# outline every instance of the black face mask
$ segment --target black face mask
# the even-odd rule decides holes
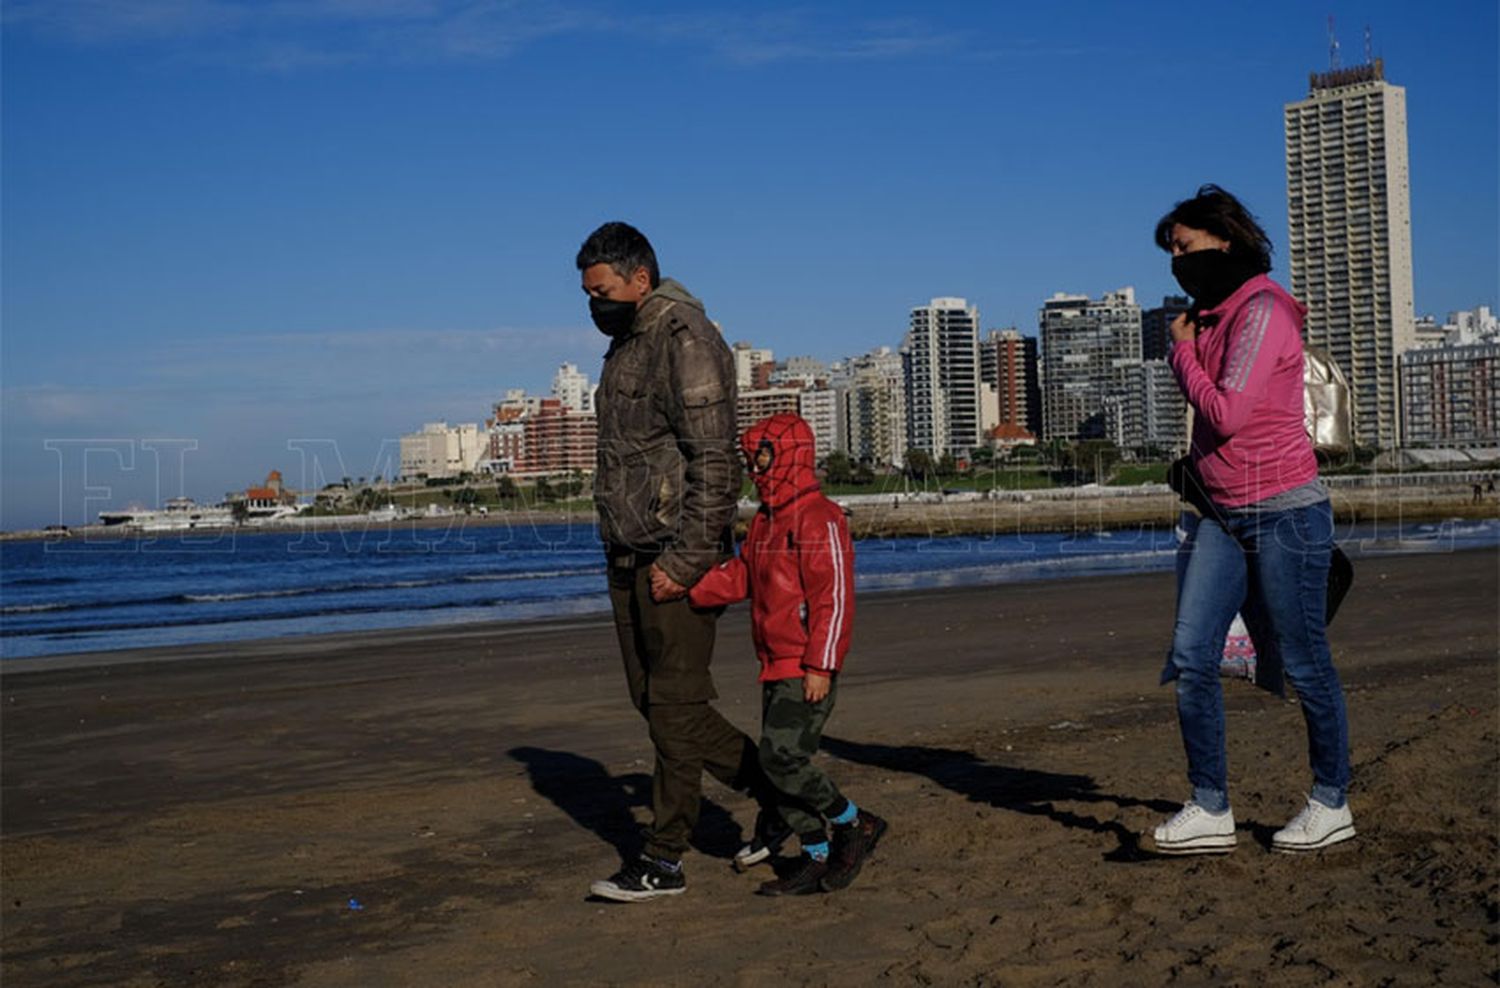
[[[630,331],[634,321],[636,312],[636,303],[597,297],[590,297],[589,304],[591,318],[598,329],[611,338],[622,336]]]
[[[1223,250],[1211,248],[1178,255],[1172,259],[1172,273],[1179,284],[1192,298],[1198,309],[1214,308],[1258,272],[1252,264]]]

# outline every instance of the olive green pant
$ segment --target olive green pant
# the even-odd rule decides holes
[[[771,785],[781,795],[777,807],[782,817],[804,845],[819,843],[826,839],[823,819],[843,811],[846,801],[832,780],[811,761],[819,746],[823,729],[835,705],[838,680],[835,676],[824,699],[814,704],[804,700],[802,679],[788,679],[768,682],[763,685],[762,735],[759,747],[760,763]]]
[[[685,599],[659,603],[650,597],[649,558],[627,555],[609,560],[610,597],[631,701],[646,720],[655,752],[652,798],[654,819],[646,834],[645,853],[676,861],[687,847],[700,813],[702,774],[705,770],[729,787],[748,793],[764,804],[774,802],[753,740],[726,720],[709,702],[717,698],[710,671],[718,611],[693,609]]]

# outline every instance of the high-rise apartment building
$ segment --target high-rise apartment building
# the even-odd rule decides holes
[[[989,331],[981,346],[981,382],[995,388],[998,407],[995,424],[1007,424],[1019,426],[1037,438],[1041,433],[1041,398],[1038,363],[1038,342],[1036,337],[1024,335],[1013,329]]]
[[[1480,305],[1471,310],[1450,312],[1444,325],[1444,343],[1453,346],[1461,346],[1479,343],[1500,341],[1500,321],[1489,307]]]
[[[844,449],[839,411],[838,391],[825,387],[801,389],[798,398],[798,413],[809,425],[814,435],[816,457],[820,462],[831,453]]]
[[[904,370],[908,445],[937,457],[945,453],[966,461],[981,443],[978,340],[979,312],[963,298],[941,297],[911,311],[910,328],[901,349]]]
[[[1108,429],[1106,398],[1118,393],[1121,383],[1114,369],[1117,361],[1139,360],[1141,349],[1141,309],[1135,300],[1133,288],[1126,287],[1095,300],[1086,296],[1058,293],[1045,301],[1039,315],[1043,438],[1069,440],[1107,437]]]
[[[757,348],[746,342],[736,342],[732,349],[735,362],[737,386],[740,391],[762,389],[769,387],[769,374],[774,364],[773,351],[767,348]]]
[[[1142,315],[1142,344],[1141,359],[1146,360],[1166,359],[1171,346],[1170,326],[1177,316],[1190,310],[1190,301],[1186,296],[1170,295],[1163,297],[1161,306],[1145,310]]]
[[[563,363],[554,376],[552,386],[552,396],[560,401],[563,407],[574,412],[593,414],[594,410],[594,388],[590,386],[588,376],[580,371],[575,364]]]
[[[1446,346],[1412,350],[1400,355],[1404,443],[1410,445],[1491,445],[1500,440],[1500,342],[1460,346]]]
[[[807,388],[828,380],[830,372],[827,364],[810,356],[793,356],[780,363],[771,370],[769,380],[769,387],[792,387]]]
[[[1362,444],[1390,447],[1401,441],[1397,360],[1415,341],[1405,89],[1385,81],[1381,59],[1367,65],[1311,75],[1308,97],[1284,106],[1288,210],[1288,246],[1292,293],[1308,307],[1304,340],[1327,351],[1348,377],[1353,392],[1356,440]]]
[[[881,347],[869,353],[850,359],[845,366],[838,385],[842,395],[845,448],[853,461],[875,467],[900,466],[907,450],[904,376],[902,356],[887,347]]]
[[[1500,321],[1489,307],[1481,305],[1471,310],[1449,312],[1446,319],[1440,326],[1431,315],[1418,318],[1416,322],[1416,334],[1417,346],[1467,346],[1479,343],[1500,342]]]
[[[521,475],[547,476],[568,473],[591,473],[596,469],[597,447],[597,420],[594,412],[581,413],[568,408],[559,399],[542,399],[536,412],[525,417],[523,421],[524,435],[521,458],[514,466],[514,472]]]
[[[1147,451],[1152,457],[1161,455],[1176,456],[1186,451],[1188,446],[1188,418],[1186,401],[1166,360],[1162,359],[1150,360],[1131,359],[1116,361],[1113,368],[1113,388],[1105,397],[1105,436],[1123,451]]]
[[[736,405],[737,432],[742,433],[757,422],[770,416],[787,413],[800,414],[800,388],[766,388],[738,390]]]
[[[588,388],[586,378],[582,389],[569,389],[567,372],[572,365],[565,364],[554,382],[554,397],[532,396],[519,389],[510,389],[503,400],[495,404],[493,416],[486,420],[483,469],[492,473],[522,476],[545,476],[570,473],[592,473],[596,467],[597,444],[597,420],[592,408],[592,389]],[[559,390],[577,400],[580,394],[588,396],[588,412],[568,404],[568,398],[556,395]]]

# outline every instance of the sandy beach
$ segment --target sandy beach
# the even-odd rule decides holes
[[[754,809],[710,780],[684,897],[630,907],[587,900],[588,882],[612,871],[647,809],[651,752],[642,722],[628,706],[608,621],[457,628],[293,639],[75,658],[73,668],[6,673],[0,683],[0,871],[5,986],[900,985],[1492,985],[1500,971],[1497,672],[1500,553],[1365,556],[1331,637],[1350,702],[1357,840],[1312,857],[1271,854],[1269,835],[1298,809],[1309,781],[1297,704],[1228,682],[1230,772],[1241,846],[1228,858],[1158,859],[1140,838],[1187,794],[1171,690],[1156,685],[1171,619],[1172,577],[1158,574],[861,597],[849,667],[821,758],[849,794],[889,818],[893,829],[855,886],[842,893],[776,901],[751,894],[766,874],[736,875],[727,864]],[[722,621],[715,671],[725,714],[753,733],[759,708],[744,611]]]

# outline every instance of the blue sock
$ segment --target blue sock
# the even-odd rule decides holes
[[[829,818],[832,824],[841,826],[851,824],[857,819],[858,809],[855,803],[851,800],[846,800],[846,807],[841,813],[834,817]]]
[[[816,861],[822,862],[827,860],[829,853],[829,844],[826,840],[818,843],[804,845],[802,849],[810,858]]]

